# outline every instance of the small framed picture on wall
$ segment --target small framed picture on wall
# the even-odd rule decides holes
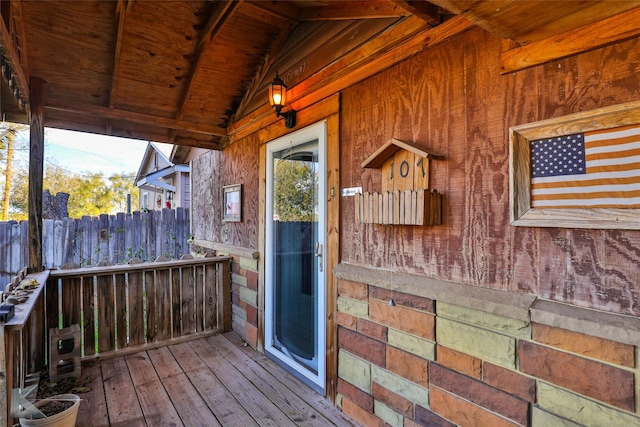
[[[242,222],[242,184],[234,184],[234,185],[223,186],[223,222]]]

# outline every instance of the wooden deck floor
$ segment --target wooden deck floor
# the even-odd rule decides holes
[[[243,346],[237,335],[231,333],[105,360],[83,367],[82,377],[92,376],[93,380],[88,385],[92,392],[82,394],[77,426],[207,426],[353,426],[357,425],[322,397],[263,355]]]

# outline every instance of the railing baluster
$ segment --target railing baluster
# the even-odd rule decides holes
[[[114,320],[115,313],[114,310],[114,299],[115,301],[113,279],[113,275],[102,275],[97,277],[97,282],[98,334],[98,351],[101,353],[115,349]]]
[[[145,300],[146,322],[146,342],[149,343],[155,342],[157,338],[157,327],[158,321],[157,317],[156,296],[157,293],[155,275],[155,271],[149,270],[144,272]]]
[[[114,274],[115,288],[115,308],[116,312],[115,316],[116,338],[116,343],[118,350],[127,347],[127,338],[128,334],[127,327],[128,320],[127,319],[127,291],[126,274],[123,272]]]
[[[216,283],[218,275],[217,274],[218,263],[213,265],[204,265],[205,271],[204,292],[206,304],[205,309],[205,331],[209,331],[215,329],[217,326],[217,296]]]
[[[134,346],[145,343],[144,325],[144,311],[143,288],[143,273],[139,271],[135,271],[128,274],[129,302],[129,345]]]
[[[92,275],[87,277],[82,277],[82,318],[83,340],[84,341],[83,348],[85,356],[96,354],[96,339],[95,339],[97,332],[95,327],[96,311],[96,293],[95,289],[94,276]]]
[[[172,316],[171,293],[171,284],[170,269],[156,270],[156,308],[157,330],[157,340],[160,341],[171,338],[171,324]]]
[[[196,332],[201,332],[206,329],[204,325],[205,311],[205,301],[204,282],[205,278],[204,271],[207,266],[194,266],[195,274],[195,298],[196,302],[195,306],[196,322]]]
[[[194,276],[194,266],[186,266],[181,268],[181,286],[182,290],[181,294],[182,300],[182,336],[196,332],[195,321],[195,303]]]
[[[182,328],[181,315],[182,311],[181,280],[180,268],[172,268],[171,273],[172,315],[172,337],[178,337],[182,335]]]

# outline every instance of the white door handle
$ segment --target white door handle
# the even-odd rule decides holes
[[[323,246],[320,242],[316,242],[316,247],[315,256],[318,257],[318,267],[320,272],[324,271],[323,270]]]

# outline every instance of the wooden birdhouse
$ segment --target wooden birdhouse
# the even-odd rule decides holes
[[[430,189],[429,182],[429,164],[431,159],[443,159],[443,157],[428,152],[410,143],[392,138],[372,154],[362,163],[362,167],[380,169],[382,174],[382,192],[366,192],[356,195],[356,222],[365,223],[408,225],[438,225],[442,223],[442,196],[435,190]]]

